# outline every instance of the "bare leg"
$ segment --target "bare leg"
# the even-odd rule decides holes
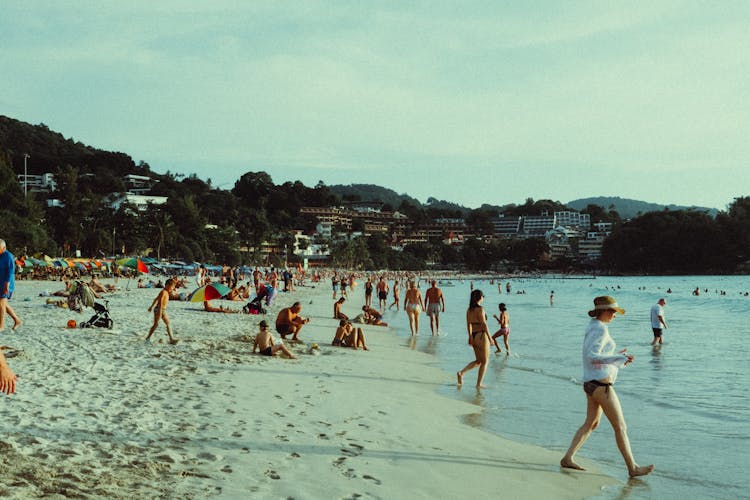
[[[167,315],[165,310],[162,315],[162,319],[166,327],[167,335],[169,339],[170,344],[175,344],[178,342],[172,335],[171,331],[171,327],[168,316]]]
[[[409,322],[410,330],[411,335],[414,336],[415,334],[414,313],[411,311],[407,310],[407,314]]]
[[[560,461],[560,465],[565,468],[569,468],[579,470],[586,470],[574,461],[575,454],[587,439],[593,430],[598,426],[601,416],[601,406],[591,397],[586,394],[587,406],[587,410],[585,422],[579,428],[575,434],[565,455]],[[604,391],[604,388],[597,388],[600,390]]]
[[[415,335],[418,335],[419,325],[419,317],[420,315],[418,311],[414,311],[413,313],[414,319],[414,331]]]
[[[487,333],[480,334],[481,339],[475,340],[475,350],[477,353],[477,360],[479,363],[479,369],[476,388],[481,388],[485,387],[482,383],[489,359],[489,352],[490,344]]]
[[[1,300],[0,298],[0,331],[3,331],[5,328],[5,320],[7,304],[7,300],[6,298],[2,298]]]
[[[506,350],[506,354],[508,354],[509,356],[510,351],[509,347],[509,343],[508,339],[509,335],[505,334],[507,335],[502,336],[504,337],[504,345]]]
[[[146,340],[149,340],[156,329],[158,325],[160,317],[157,312],[156,310],[154,313],[154,319],[153,324],[149,331],[148,336],[147,334]]]
[[[434,315],[430,314],[429,313],[430,322],[431,334],[434,335],[435,335],[435,319]]]
[[[356,336],[356,341],[355,346],[357,347],[361,346],[364,350],[369,350],[366,345],[365,340],[364,332],[361,328],[357,328],[355,332]]]
[[[593,396],[601,406],[604,413],[611,424],[615,433],[617,445],[625,461],[630,476],[633,477],[650,474],[654,470],[654,465],[644,466],[638,466],[633,457],[627,433],[627,428],[618,397],[613,387],[609,387],[610,391],[595,391]]]
[[[502,352],[496,339],[500,334],[498,333],[500,332],[497,332],[491,337],[492,343],[496,349],[496,351],[494,352],[498,353]]]
[[[276,352],[280,351],[284,354],[291,359],[297,359],[286,347],[284,344],[280,343],[272,346],[272,354],[276,355]]]
[[[440,325],[439,316],[437,315],[435,315],[435,331],[436,335],[440,336]]]
[[[11,307],[9,303],[5,303],[5,310],[8,316],[10,316],[14,321],[14,325],[11,329],[15,330],[21,326],[22,322],[20,318],[16,315],[14,311]]]

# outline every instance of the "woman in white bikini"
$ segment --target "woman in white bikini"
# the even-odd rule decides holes
[[[410,328],[412,336],[418,335],[419,323],[419,315],[421,314],[423,307],[423,300],[421,294],[418,289],[415,282],[411,281],[408,289],[405,294],[404,309],[409,319]]]

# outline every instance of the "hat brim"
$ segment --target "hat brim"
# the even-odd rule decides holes
[[[595,317],[597,313],[597,311],[608,310],[612,310],[622,315],[626,314],[625,313],[625,310],[619,307],[605,306],[596,306],[598,307],[594,309],[587,312],[590,317]]]

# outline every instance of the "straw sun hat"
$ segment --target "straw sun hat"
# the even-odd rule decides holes
[[[597,311],[604,310],[613,310],[620,314],[625,314],[625,310],[619,307],[618,303],[613,297],[609,296],[602,296],[594,298],[594,309],[589,311],[588,314],[591,317],[596,317]]]

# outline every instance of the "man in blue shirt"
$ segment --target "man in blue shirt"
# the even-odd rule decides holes
[[[12,253],[7,250],[5,241],[0,238],[0,331],[5,330],[5,320],[6,312],[14,321],[13,330],[17,329],[22,323],[20,319],[15,313],[8,303],[13,294],[15,282],[15,259]]]

